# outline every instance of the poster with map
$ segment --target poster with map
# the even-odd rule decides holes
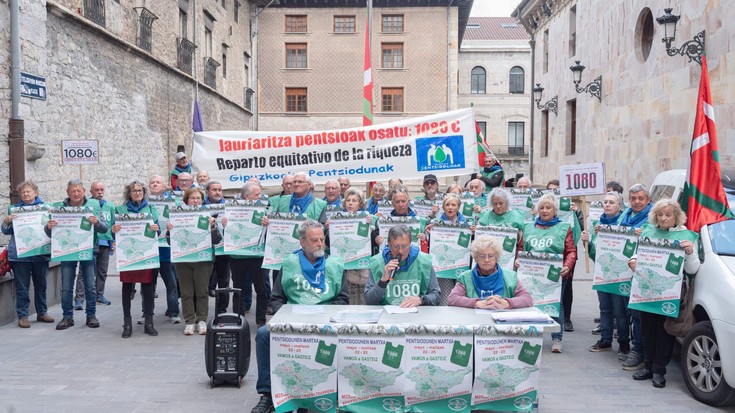
[[[542,329],[534,326],[478,326],[474,336],[475,358],[475,380],[472,392],[472,410],[531,412],[537,399],[543,338],[541,333]]]
[[[181,205],[170,209],[170,213],[169,222],[173,225],[170,231],[171,253],[171,262],[175,263],[180,262],[194,262],[209,261],[213,260],[211,231],[209,221],[210,215],[209,211],[196,206],[191,206]]]
[[[518,210],[523,214],[525,222],[532,222],[535,218],[532,211],[538,200],[543,194],[542,192],[531,189],[511,189],[511,204],[510,208]]]
[[[298,232],[298,226],[305,221],[304,215],[273,213],[268,215],[268,220],[269,224],[266,231],[266,240],[264,250],[264,258],[262,268],[280,270],[283,261],[288,255],[301,248]]]
[[[638,237],[635,233],[635,228],[619,226],[601,225],[596,232],[597,236],[595,242],[596,257],[593,275],[593,290],[626,296],[630,295],[630,285],[633,274],[628,265],[628,261],[636,252]],[[594,231],[591,226],[590,233]]]
[[[518,237],[518,230],[513,227],[481,226],[477,226],[475,229],[475,240],[481,236],[488,236],[497,240],[502,245],[502,252],[501,256],[497,261],[501,268],[511,270],[513,270],[515,261]]]
[[[158,240],[157,232],[150,228],[153,222],[149,214],[115,214],[115,223],[120,225],[121,229],[115,234],[116,244],[116,261],[117,269],[121,271],[128,271],[158,268],[160,267],[159,259]]]
[[[337,333],[331,325],[311,325],[294,323],[271,326],[270,338],[271,382],[272,397],[276,413],[289,412],[301,408],[316,412],[336,412],[337,404]]]
[[[371,255],[371,247],[370,236],[372,228],[372,219],[368,222],[368,216],[365,212],[355,213],[342,212],[332,216],[329,224],[330,254],[343,259],[346,270],[364,269],[369,267],[369,262]]]
[[[560,312],[561,288],[561,270],[563,265],[562,256],[557,254],[537,253],[523,251],[518,253],[519,268],[517,274],[518,279],[529,292],[532,296],[534,305],[536,307],[551,317],[558,317]]]
[[[430,234],[430,241],[429,253],[432,259],[432,265],[436,273],[436,277],[455,279],[463,272],[469,269],[470,257],[470,251],[469,247],[472,235],[469,224],[465,223],[446,223],[442,221],[433,222]]]
[[[221,233],[223,232],[223,225],[222,220],[225,216],[225,204],[212,204],[202,205],[202,209],[209,212],[210,215],[215,218],[218,227]],[[222,255],[226,255],[224,248],[224,238],[223,236],[218,244],[214,245],[214,251],[216,256]]]
[[[170,209],[176,206],[176,200],[172,195],[162,196],[149,195],[148,202],[155,207],[158,213],[158,223],[163,235],[167,227],[169,221]],[[169,248],[170,246],[165,236],[160,236],[158,240],[159,247],[165,248]]]
[[[66,207],[51,208],[51,219],[56,221],[57,225],[52,229],[51,244],[51,260],[56,262],[65,261],[89,261],[93,259],[94,243],[94,226],[88,219],[89,216],[94,215],[92,207],[74,207],[66,206]]]
[[[10,215],[15,215],[12,221],[13,232],[15,239],[17,258],[24,258],[41,255],[46,255],[50,254],[51,248],[51,239],[45,234],[44,227],[49,219],[49,206],[43,204],[17,207],[12,207],[8,210]]]
[[[399,216],[389,216],[380,218],[378,221],[379,234],[383,237],[383,241],[379,247],[380,252],[384,249],[387,244],[389,231],[392,227],[400,225],[406,225],[411,232],[411,244],[420,247],[420,244],[417,235],[425,230],[425,218]]]
[[[405,406],[404,385],[406,378],[403,362],[405,358],[405,340],[403,328],[397,326],[341,324],[338,331],[337,364],[338,368],[339,410],[344,411],[362,413],[378,413],[403,411]]]
[[[406,387],[404,391],[406,406],[413,412],[451,412],[470,413],[473,372],[473,326],[449,325],[436,326],[430,325],[412,325],[406,328],[405,367],[405,379]]]
[[[683,249],[679,246],[678,242],[666,239],[648,238],[640,238],[637,252],[637,261],[636,270],[631,281],[629,308],[670,317],[678,317],[680,305],[682,277],[685,254]]]
[[[413,201],[412,209],[413,209],[417,216],[421,217],[428,218],[432,215],[432,208],[436,205],[436,201],[432,200],[422,199],[418,199]]]
[[[393,206],[391,201],[387,199],[383,199],[383,200],[378,201],[377,206],[378,204],[378,215],[383,217],[387,217],[391,216],[391,212],[393,211]]]
[[[225,215],[228,221],[225,229],[224,227],[224,252],[229,255],[233,256],[256,257],[263,256],[263,246],[259,243],[264,229],[261,223],[266,211],[268,203],[260,200],[253,201],[241,200],[225,203]]]

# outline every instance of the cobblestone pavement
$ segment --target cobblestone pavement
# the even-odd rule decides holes
[[[0,327],[0,412],[157,412],[248,412],[257,402],[259,396],[255,393],[256,363],[253,350],[249,371],[242,388],[231,386],[210,388],[204,360],[204,336],[183,336],[183,324],[171,325],[163,315],[165,304],[164,286],[159,282],[154,321],[160,336],[152,337],[143,334],[143,325],[134,325],[133,338],[121,339],[122,311],[120,302],[121,286],[116,277],[109,277],[105,294],[114,303],[110,306],[98,306],[99,329],[86,328],[83,311],[75,311],[76,325],[65,331],[56,331],[53,324],[37,323],[32,315],[32,329],[19,329],[15,323]],[[678,362],[671,362],[665,389],[655,389],[649,381],[639,382],[632,380],[631,373],[621,370],[616,352],[591,353],[587,350],[599,337],[590,334],[597,311],[596,293],[592,291],[589,275],[584,274],[584,261],[580,260],[574,285],[573,319],[576,331],[564,335],[562,355],[549,353],[550,338],[546,337],[542,355],[540,412],[714,412],[727,410],[711,408],[694,400],[687,391],[682,379]],[[138,294],[133,302],[134,323],[142,302]],[[61,307],[53,306],[49,313],[59,321],[61,317]],[[254,316],[251,312],[247,318],[254,327]],[[213,314],[213,298],[208,313]]]

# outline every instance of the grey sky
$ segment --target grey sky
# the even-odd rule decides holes
[[[518,4],[520,4],[521,0],[474,0],[470,16],[473,17],[510,17],[511,13],[514,11]]]

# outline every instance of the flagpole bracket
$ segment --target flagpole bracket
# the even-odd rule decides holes
[[[689,62],[695,61],[702,67],[702,56],[704,52],[705,42],[705,31],[703,30],[695,35],[693,39],[686,42],[678,48],[670,46],[674,38],[664,38],[663,40],[666,44],[666,50],[668,55],[673,57],[677,55],[686,56],[689,60]]]
[[[548,110],[549,112],[553,112],[554,114],[558,116],[557,109],[558,111],[558,96],[554,96],[554,97],[542,105],[539,100],[536,101],[538,109],[543,111],[544,110]]]
[[[577,93],[588,93],[592,96],[597,98],[601,103],[601,93],[602,89],[601,76],[599,76],[591,82],[585,86],[580,88],[578,83],[575,83],[575,89]]]

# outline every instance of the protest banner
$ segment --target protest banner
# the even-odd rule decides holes
[[[331,325],[310,325],[298,323],[272,325],[270,335],[270,348],[272,397],[276,413],[290,412],[299,409],[323,412],[336,412],[337,404],[337,365],[336,361],[337,345],[337,334]]]
[[[430,235],[431,240],[429,250],[432,260],[432,264],[438,278],[443,278],[456,279],[463,272],[469,269],[470,257],[470,251],[469,247],[472,234],[469,223],[446,223],[442,221],[437,221],[432,224]]]
[[[596,257],[593,276],[593,290],[626,296],[630,295],[631,279],[633,274],[627,263],[636,252],[638,238],[633,227],[628,227],[605,225],[601,225],[596,232],[597,236],[595,242]]]
[[[50,207],[44,204],[15,207],[9,207],[9,214],[14,215],[12,223],[17,255],[18,258],[26,258],[41,255],[48,255],[51,251],[51,240],[46,234],[44,228],[49,219],[49,213]]]
[[[336,213],[343,212],[344,210],[342,206],[334,205],[327,205],[325,209],[325,212],[327,219],[331,219]]]
[[[383,200],[378,201],[377,206],[378,204],[378,215],[382,217],[389,217],[393,209],[392,201],[387,199],[383,199]],[[409,207],[410,209],[411,205],[409,202]]]
[[[341,324],[338,330],[337,362],[338,370],[338,406],[341,411],[361,413],[368,412],[402,411],[405,405],[404,392],[404,361],[405,339],[402,327],[370,324]]]
[[[558,317],[560,312],[561,288],[561,270],[563,265],[562,256],[557,254],[537,253],[525,251],[520,251],[518,255],[519,266],[517,276],[524,286],[532,295],[534,306],[550,316],[554,317]]]
[[[208,170],[212,180],[220,181],[225,189],[238,188],[251,177],[258,177],[264,186],[278,185],[286,174],[306,171],[316,185],[341,176],[349,177],[353,182],[384,181],[397,177],[418,179],[428,173],[443,176],[471,174],[477,171],[477,144],[473,112],[471,107],[412,119],[403,119],[393,122],[354,128],[323,131],[293,131],[287,132],[265,131],[232,131],[198,132],[194,134],[192,160],[198,169]]]
[[[180,262],[193,262],[210,261],[213,259],[212,252],[212,242],[210,225],[209,220],[210,216],[209,211],[199,207],[182,205],[170,209],[169,219],[172,226],[170,233],[171,247],[171,262],[175,263]]]
[[[539,386],[540,368],[543,338],[540,327],[533,326],[477,326],[474,335],[475,359],[475,380],[472,391],[472,410],[497,411],[531,412],[537,400],[537,394]]]
[[[432,214],[432,210],[435,205],[436,207],[436,200],[418,199],[417,200],[413,200],[410,206],[412,210],[413,209],[417,216],[425,218],[429,218]]]
[[[597,201],[590,203],[587,218],[587,228],[589,229],[594,227],[594,223],[598,222],[604,211],[602,202]]]
[[[225,216],[225,203],[219,203],[217,204],[210,204],[202,205],[202,209],[208,211],[210,215],[215,218],[218,227],[222,232],[223,228],[222,220]],[[218,244],[214,245],[214,251],[216,256],[222,255],[226,255],[224,248],[224,235],[221,240]]]
[[[511,197],[511,203],[510,208],[520,211],[523,215],[525,222],[532,222],[535,218],[532,211],[538,200],[543,194],[542,192],[531,189],[510,189]]]
[[[51,219],[56,221],[57,225],[52,229],[51,244],[51,260],[56,262],[63,261],[88,261],[93,259],[94,243],[94,226],[88,219],[89,216],[94,215],[92,207],[76,207],[64,206],[66,207],[50,208]]]
[[[263,232],[262,219],[265,215],[267,206],[267,201],[255,200],[257,201],[238,200],[225,203],[225,215],[227,218],[227,225],[224,229],[224,251],[227,255],[245,257],[263,257],[264,249],[260,242]]]
[[[629,308],[670,317],[678,317],[680,305],[682,277],[685,254],[683,249],[676,240],[641,237],[638,244],[636,270],[633,275],[630,290]]]
[[[282,263],[288,255],[301,248],[298,232],[299,225],[307,219],[302,215],[283,213],[272,213],[268,215],[268,225],[266,233],[266,238],[264,250],[264,256],[262,268],[269,269],[280,270]]]
[[[470,413],[473,372],[473,328],[459,325],[411,325],[405,329],[405,340],[404,361],[406,376],[404,394],[408,412],[451,412]]]
[[[481,236],[488,236],[497,240],[502,245],[502,252],[501,256],[497,258],[497,264],[505,270],[513,270],[515,263],[518,235],[518,229],[511,227],[485,226],[477,226],[475,229],[475,240]]]
[[[392,216],[388,215],[387,217],[383,217],[378,220],[379,235],[383,237],[383,241],[379,248],[381,252],[387,245],[389,232],[392,227],[400,225],[406,225],[411,232],[411,244],[420,247],[419,241],[417,237],[419,233],[424,233],[426,222],[424,218],[401,216]]]
[[[115,234],[116,244],[116,259],[117,269],[121,271],[129,271],[158,268],[160,268],[157,232],[150,228],[153,223],[150,214],[115,214],[115,223],[121,226],[120,230]]]
[[[148,199],[149,204],[153,205],[156,209],[158,213],[158,223],[163,232],[166,230],[169,219],[169,210],[177,205],[176,200],[172,195],[162,196],[150,195]],[[166,248],[170,247],[165,236],[163,236],[158,238],[159,247]]]
[[[476,200],[474,196],[471,192],[463,192],[459,197],[461,202],[460,211],[465,217],[472,218],[474,213],[473,209],[476,203]]]
[[[605,189],[604,165],[601,161],[597,163],[560,165],[559,189],[562,196],[581,196],[603,194]]]
[[[364,269],[368,268],[371,254],[371,240],[370,236],[372,227],[371,222],[367,221],[368,214],[364,212],[354,213],[342,212],[331,216],[329,227],[330,249],[330,255],[341,258],[344,262],[344,270]]]

